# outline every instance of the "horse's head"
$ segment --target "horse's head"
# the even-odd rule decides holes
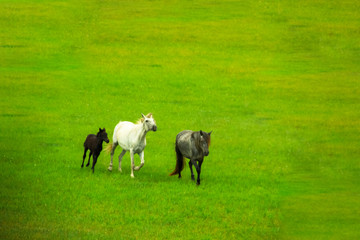
[[[109,141],[105,128],[101,129],[102,128],[99,128],[99,132],[97,133],[97,137],[101,140],[107,142],[105,143],[109,143]]]
[[[202,151],[205,156],[208,156],[209,154],[210,137],[212,131],[208,133],[204,132],[200,130],[200,136],[198,140],[197,147]]]
[[[157,132],[157,126],[155,121],[151,113],[150,113],[145,116],[144,114],[141,114],[143,118],[142,121],[144,125],[144,127],[146,131],[150,131],[151,130],[155,132],[156,130]]]

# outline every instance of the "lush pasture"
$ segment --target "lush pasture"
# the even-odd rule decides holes
[[[360,239],[360,146],[360,91],[359,87],[360,25],[359,2],[353,1],[137,1],[0,1],[0,235],[0,239],[51,238],[136,239]],[[148,133],[144,167],[131,180],[129,154],[123,158],[123,173],[117,172],[117,160],[111,173],[106,171],[111,157],[102,152],[93,175],[89,168],[80,169],[86,135],[105,127],[111,139],[114,126],[121,120],[135,121],[147,112],[153,112],[159,131]],[[184,170],[182,180],[167,175],[175,168],[174,142],[176,134],[185,129],[213,131],[210,152],[203,165],[201,186],[197,187],[191,180],[188,165]]]

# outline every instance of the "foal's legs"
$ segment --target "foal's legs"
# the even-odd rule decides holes
[[[93,157],[93,164],[91,170],[92,168],[93,174],[94,172],[94,168],[96,164],[98,155],[94,154]]]
[[[86,153],[88,149],[88,148],[85,147],[84,151],[83,160],[81,167],[82,169],[84,165],[84,161],[86,157]]]
[[[87,168],[89,166],[90,162],[90,158],[93,154],[93,153],[90,149],[90,152],[88,162],[86,166]],[[93,158],[94,160],[94,155]]]
[[[140,170],[143,166],[144,164],[144,152],[143,150],[140,154],[139,152],[139,156],[141,160],[141,162],[140,166],[137,166],[133,169],[136,171]]]
[[[121,165],[122,157],[125,155],[126,151],[127,150],[122,150],[121,154],[119,156],[119,166],[118,170],[121,172],[122,172]]]
[[[111,159],[110,164],[108,168],[109,171],[112,171],[113,162],[113,158],[114,152],[118,144],[115,142],[112,144],[111,155]]]

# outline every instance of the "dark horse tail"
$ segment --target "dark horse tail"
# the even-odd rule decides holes
[[[185,164],[185,160],[183,156],[178,147],[177,143],[176,141],[175,148],[177,161],[176,159],[176,165],[175,169],[171,174],[170,172],[169,176],[172,176],[180,173],[184,168]]]

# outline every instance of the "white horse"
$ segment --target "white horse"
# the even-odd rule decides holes
[[[110,164],[108,168],[109,171],[112,171],[113,161],[113,157],[115,149],[119,144],[122,149],[122,151],[119,157],[119,171],[122,172],[121,165],[122,158],[127,151],[131,152],[130,153],[131,161],[131,177],[134,178],[133,170],[138,171],[143,167],[144,163],[144,149],[146,145],[146,133],[151,130],[156,132],[157,128],[156,123],[151,113],[146,115],[142,114],[142,118],[135,124],[131,122],[125,121],[120,121],[115,127],[113,135],[113,143],[108,145],[106,149],[109,153],[111,150],[111,159]],[[135,154],[139,155],[141,162],[140,166],[135,166],[134,159]]]

